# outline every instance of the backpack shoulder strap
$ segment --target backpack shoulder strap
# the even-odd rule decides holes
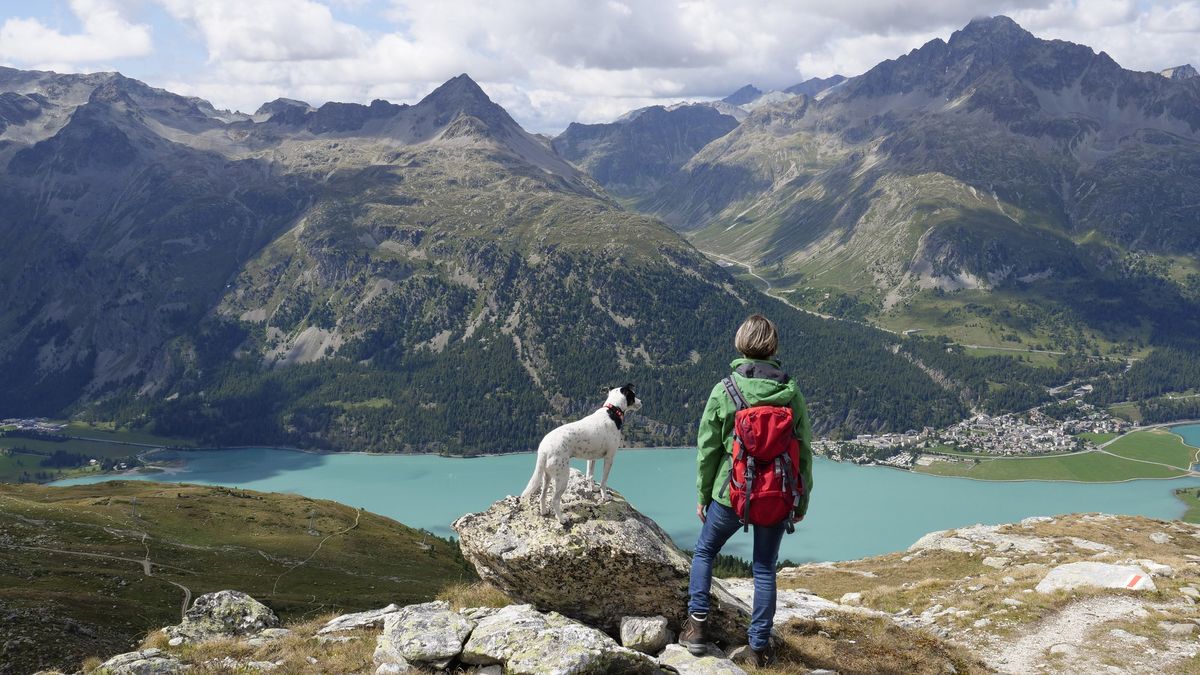
[[[735,405],[736,410],[740,411],[749,407],[745,399],[733,380],[732,376],[723,379],[722,384]]]

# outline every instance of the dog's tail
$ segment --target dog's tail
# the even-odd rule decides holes
[[[521,499],[526,499],[530,497],[541,487],[545,473],[545,453],[538,452],[533,474],[529,482],[521,495]]]

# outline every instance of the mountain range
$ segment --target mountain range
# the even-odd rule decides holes
[[[67,75],[3,69],[0,147],[0,410],[5,415],[66,415],[136,425],[213,444],[288,444],[329,448],[469,453],[532,448],[543,431],[598,404],[600,391],[633,380],[648,404],[627,431],[631,443],[689,443],[699,406],[732,355],[731,333],[746,313],[768,311],[791,341],[784,354],[811,399],[820,429],[904,429],[965,414],[960,398],[894,351],[895,337],[857,325],[824,322],[762,296],[705,257],[660,221],[625,210],[591,177],[564,160],[548,142],[525,131],[466,75],[451,79],[415,105],[270,102],[251,115],[233,113],[114,74]],[[708,108],[707,119],[730,126]]]
[[[937,39],[814,95],[800,95],[757,107],[735,129],[710,141],[672,173],[634,180],[605,174],[607,183],[647,186],[625,194],[628,203],[673,225],[699,247],[750,264],[793,302],[829,313],[869,319],[898,329],[960,330],[956,337],[982,339],[962,326],[977,324],[1017,346],[1085,347],[1107,353],[1132,344],[1167,343],[1194,335],[1200,251],[1200,79],[1187,77],[1189,66],[1151,74],[1123,69],[1106,54],[1078,44],[1038,38],[1003,16],[975,20],[945,40]],[[744,87],[727,100],[755,100],[758,90]]]

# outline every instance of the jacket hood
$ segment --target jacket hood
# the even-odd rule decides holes
[[[746,358],[736,358],[730,363],[735,383],[750,405],[774,405],[787,406],[799,392],[796,382],[782,370],[780,362],[773,359],[765,360]]]

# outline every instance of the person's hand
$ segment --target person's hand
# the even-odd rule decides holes
[[[800,522],[806,517],[802,514],[800,514],[793,512],[790,523],[795,524]]]
[[[706,522],[706,509],[705,505],[699,504],[697,506],[696,513],[698,517],[702,523]]]

